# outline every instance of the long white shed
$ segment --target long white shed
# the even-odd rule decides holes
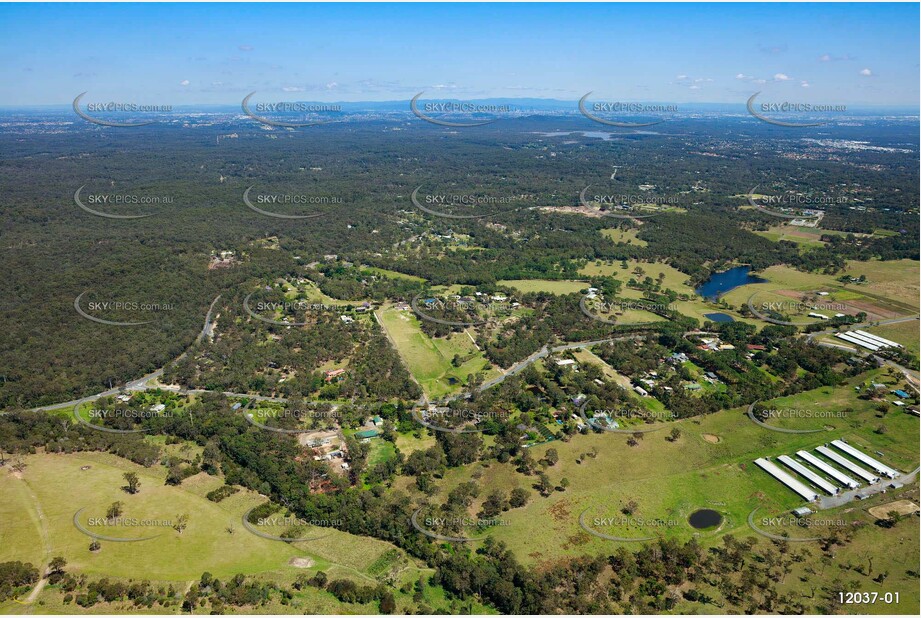
[[[855,489],[859,487],[859,483],[850,477],[846,475],[837,469],[829,465],[824,461],[804,450],[799,450],[796,454],[802,459],[816,468],[830,476],[843,485],[851,489]]]
[[[847,469],[859,476],[869,483],[873,484],[878,482],[880,478],[861,467],[824,446],[818,446],[816,451],[827,458]]]
[[[834,440],[830,443],[840,450],[874,469],[878,473],[886,476],[890,478],[894,478],[898,475],[897,471],[883,464],[877,460],[865,454],[859,450],[840,440]]]
[[[760,467],[776,479],[797,493],[810,502],[817,500],[819,496],[809,488],[795,479],[768,460],[764,458],[758,458],[754,463]]]
[[[785,465],[805,478],[813,484],[832,496],[837,495],[840,489],[821,477],[786,455],[782,455],[777,458]]]

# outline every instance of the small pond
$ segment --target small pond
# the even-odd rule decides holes
[[[710,509],[701,509],[696,511],[689,516],[689,523],[693,528],[701,530],[713,528],[721,524],[723,519],[722,515],[717,511]]]

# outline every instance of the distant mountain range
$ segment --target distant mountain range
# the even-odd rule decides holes
[[[545,99],[541,98],[489,98],[485,99],[463,99],[462,102],[482,106],[508,106],[513,114],[530,113],[567,113],[578,114],[578,100]],[[345,113],[409,113],[409,100],[371,101],[321,101],[299,100],[282,96],[274,97],[267,93],[260,95],[258,102],[284,102],[308,105],[337,106]],[[745,100],[738,103],[686,103],[663,101],[641,101],[645,105],[677,106],[679,116],[698,114],[747,114]],[[846,115],[897,116],[919,116],[918,107],[900,106],[886,106],[848,105]],[[239,102],[225,104],[173,105],[174,112],[219,112],[230,113],[242,110]],[[47,112],[70,108],[71,104],[63,105],[8,106],[0,104],[0,111],[33,111]],[[420,99],[419,104],[462,100],[433,96]],[[598,98],[599,102],[613,102],[612,98]],[[634,101],[621,101],[628,103],[638,103]]]

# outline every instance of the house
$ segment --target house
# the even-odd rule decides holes
[[[383,423],[383,419],[379,416],[374,416],[371,421],[376,427],[382,425]]]
[[[748,344],[747,343],[746,348],[751,351],[763,351],[766,349],[764,345],[756,344]]]
[[[344,369],[337,369],[333,370],[328,370],[324,372],[324,378],[327,383],[334,381],[338,381],[342,380],[346,370]]]
[[[160,413],[164,411],[166,407],[166,405],[161,403],[153,406],[151,409],[154,413]]]
[[[558,366],[563,367],[568,366],[572,366],[577,364],[575,360],[569,359],[563,359],[561,360],[557,360],[556,363]]]
[[[813,513],[814,511],[808,507],[805,506],[795,509],[792,511],[795,516],[800,518],[805,517]]]
[[[341,321],[345,323],[351,323],[355,320],[351,317],[346,315],[341,315],[343,316],[340,316]]]
[[[892,393],[900,398],[904,399],[909,397],[909,395],[906,391],[899,389],[895,390],[891,390]]]
[[[817,295],[820,296],[828,296],[829,294],[829,292],[819,291],[821,292],[817,292]]]
[[[646,390],[639,386],[634,386],[634,391],[636,392],[640,395],[644,397],[648,396],[648,392]]]
[[[368,429],[366,430],[359,431],[354,434],[357,439],[368,439],[376,437],[380,435],[380,432],[376,429]]]
[[[717,380],[718,376],[714,373],[711,371],[705,372],[705,376],[711,379],[712,380]]]
[[[579,405],[587,399],[587,395],[581,393],[572,398],[572,403],[576,405]]]
[[[687,390],[696,391],[701,389],[702,388],[700,384],[696,383],[688,383],[690,384],[685,384],[684,387]]]
[[[823,314],[818,313],[814,312],[808,312],[808,317],[818,318],[823,320],[827,320],[830,318],[829,317]]]

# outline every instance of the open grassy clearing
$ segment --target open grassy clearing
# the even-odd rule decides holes
[[[658,527],[651,534],[686,539],[696,536],[685,517],[697,508],[712,508],[724,514],[725,521],[718,534],[751,535],[746,519],[755,507],[777,514],[803,504],[802,499],[752,464],[757,457],[790,454],[842,437],[860,448],[885,453],[885,463],[906,471],[917,467],[918,436],[917,419],[903,412],[893,412],[878,420],[873,402],[858,400],[852,386],[864,382],[858,379],[838,389],[820,389],[766,404],[817,409],[851,408],[845,419],[823,419],[836,430],[818,434],[787,434],[769,431],[751,422],[742,410],[729,410],[705,417],[662,424],[665,430],[646,434],[636,447],[627,446],[624,434],[590,434],[535,447],[530,454],[539,460],[548,447],[557,449],[560,462],[546,471],[555,484],[566,477],[571,485],[563,492],[554,492],[548,499],[535,496],[527,506],[502,514],[512,525],[493,528],[488,534],[507,542],[523,561],[537,563],[607,549],[613,542],[593,537],[580,529],[577,518],[587,508],[589,518],[618,517],[623,506],[632,499],[639,504],[635,517],[676,522],[674,526]],[[510,490],[517,486],[528,487],[537,480],[517,473],[512,464],[493,463],[488,466],[449,471],[440,494],[444,495],[459,483],[470,479],[471,470],[481,470],[480,486]],[[640,527],[626,525],[599,531],[619,536],[641,535]],[[812,418],[784,421],[795,428],[812,429],[816,423]],[[673,426],[683,433],[675,443],[664,440]],[[700,534],[701,541],[716,542],[716,534]],[[599,450],[596,458],[584,457],[593,447]],[[873,430],[882,423],[887,429],[880,435]]]
[[[919,345],[919,324],[921,324],[918,320],[868,327],[863,329],[870,333],[896,342],[902,344],[910,352],[917,356],[921,356],[921,345]]]
[[[805,298],[809,298],[808,303],[818,302],[818,313],[831,316],[836,313],[855,314],[860,311],[866,312],[870,321],[915,314],[918,310],[918,276],[917,263],[906,260],[886,262],[849,263],[849,267],[845,274],[852,276],[867,275],[868,284],[844,284],[836,280],[842,274],[830,275],[802,272],[786,266],[773,266],[758,274],[768,282],[742,286],[725,294],[722,299],[735,308],[741,307],[754,295],[754,304],[758,307],[763,303],[782,302],[784,307],[794,307]],[[785,310],[795,321],[805,323],[819,321],[806,315],[810,312],[808,305],[794,310]],[[821,291],[828,292],[828,296],[817,296],[812,293]],[[898,283],[889,283],[890,278]],[[914,294],[913,300],[907,300]]]
[[[530,280],[504,280],[496,282],[500,285],[511,287],[524,293],[537,292],[543,292],[562,295],[574,293],[585,289],[590,285],[585,281],[570,281],[544,280],[532,279]]]
[[[445,338],[431,338],[421,330],[417,316],[409,311],[400,311],[389,307],[381,310],[376,313],[408,369],[419,383],[427,396],[431,398],[436,398],[459,391],[466,382],[469,374],[484,371],[487,379],[500,374],[488,362],[466,332],[454,333]],[[452,366],[452,360],[456,354],[468,359],[458,367]]]
[[[417,276],[377,267],[366,266],[362,266],[360,270],[393,279],[403,279],[423,283],[425,279]]]
[[[415,582],[421,575],[427,579],[432,571],[389,543],[323,528],[320,540],[290,544],[261,538],[250,533],[240,524],[243,513],[266,500],[245,489],[215,504],[204,496],[221,485],[223,480],[200,473],[176,487],[164,485],[164,468],[145,468],[106,453],[83,453],[71,455],[40,454],[23,457],[26,467],[21,475],[10,474],[8,468],[0,469],[0,561],[20,560],[42,565],[44,557],[61,555],[67,559],[69,572],[119,579],[146,579],[165,586],[171,584],[181,591],[207,571],[224,580],[240,572],[289,587],[298,573],[324,571],[333,579],[346,577],[364,585],[374,584],[379,576],[395,576],[397,582]],[[276,600],[264,607],[247,608],[248,613],[290,613],[291,607],[300,608],[299,613],[375,613],[378,606],[342,604],[329,593],[308,588],[297,594],[291,605],[283,606]],[[63,603],[63,592],[50,585],[40,594],[37,607],[11,602],[0,604],[0,611],[11,613],[70,613],[78,609],[83,613],[136,613],[140,610],[127,603],[98,604],[86,611]],[[108,505],[117,500],[124,503],[124,517],[146,520],[174,520],[178,514],[189,514],[188,526],[181,534],[169,527],[140,525],[99,525],[89,517],[103,518]],[[89,552],[90,538],[76,529],[72,521],[75,510],[87,506],[80,520],[83,526],[102,535],[122,538],[161,535],[151,540],[123,543],[101,540],[101,552]],[[141,480],[140,493],[131,496],[119,488],[124,485],[123,472],[136,472]],[[430,607],[448,608],[442,589],[427,586],[424,595]],[[37,507],[44,513],[48,540],[45,553]],[[396,592],[398,606],[412,608],[411,596]],[[154,607],[146,612],[175,614],[175,608]],[[307,568],[290,564],[294,558],[308,560]],[[484,613],[485,608],[474,603],[473,612]]]
[[[825,243],[820,240],[823,231],[813,228],[784,225],[777,225],[770,228],[766,231],[754,231],[755,234],[776,242],[783,241],[793,242],[800,246],[801,249],[807,249],[825,246]]]
[[[614,242],[639,246],[648,246],[647,242],[638,238],[637,236],[639,229],[637,228],[626,229],[618,228],[612,228],[600,231],[602,234],[610,239]]]
[[[164,468],[145,468],[108,454],[83,453],[71,455],[36,455],[23,458],[27,466],[20,479],[8,474],[0,475],[0,492],[6,499],[4,509],[17,514],[22,521],[10,520],[21,532],[0,548],[0,560],[35,559],[35,524],[22,516],[35,510],[28,492],[21,491],[23,483],[32,488],[46,517],[53,555],[63,555],[74,570],[98,576],[112,575],[164,581],[185,581],[199,577],[206,570],[219,577],[267,572],[296,573],[287,563],[293,557],[309,557],[317,567],[332,573],[359,574],[393,546],[380,541],[353,536],[336,530],[322,530],[328,536],[316,541],[290,544],[260,538],[245,531],[240,518],[248,509],[266,500],[245,489],[217,503],[207,500],[204,494],[222,485],[222,480],[202,474],[190,478],[178,487],[164,485]],[[104,518],[107,507],[117,500],[124,504],[124,517],[151,521],[175,520],[177,515],[189,514],[188,527],[180,534],[170,527],[146,525],[104,525],[89,518]],[[85,528],[101,535],[122,538],[159,537],[145,541],[120,543],[103,540],[101,552],[89,552],[90,539],[73,525],[74,512],[86,507],[79,520]],[[140,493],[131,496],[121,489],[125,482],[122,476],[127,470],[137,473],[141,480]]]

